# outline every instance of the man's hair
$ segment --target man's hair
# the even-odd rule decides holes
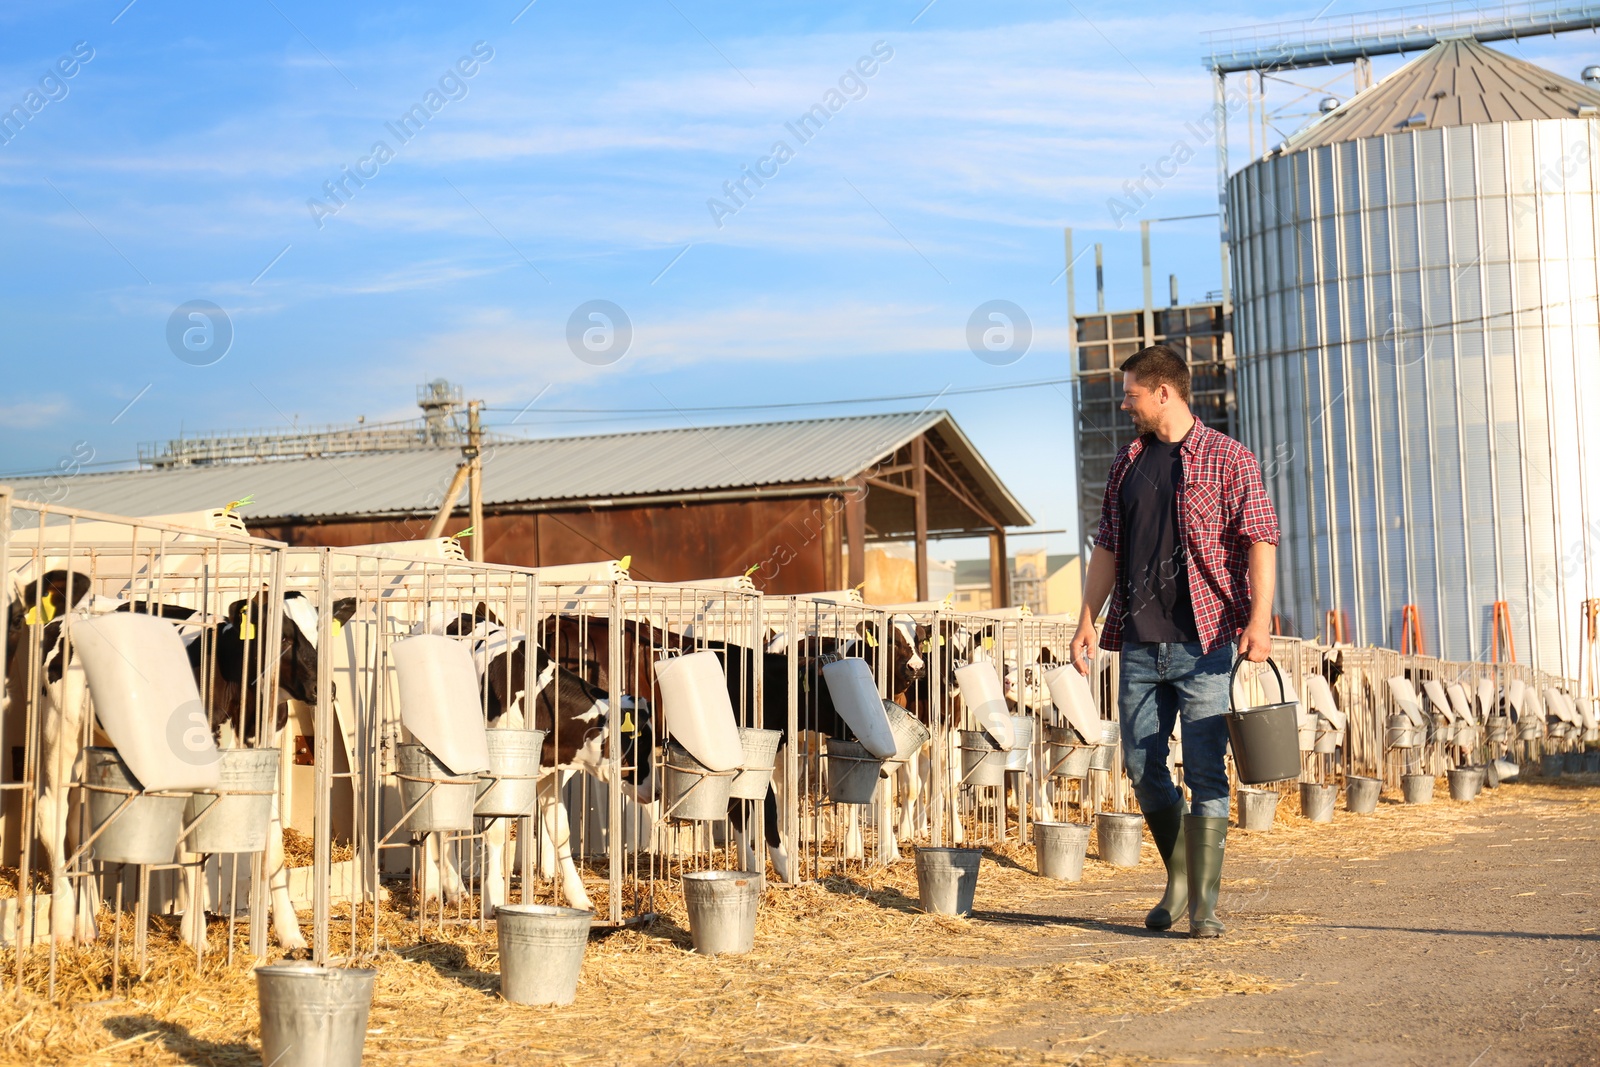
[[[1190,401],[1191,375],[1185,360],[1167,345],[1155,345],[1143,349],[1131,356],[1119,366],[1122,372],[1131,374],[1140,385],[1151,389],[1163,384],[1170,386],[1186,404]]]

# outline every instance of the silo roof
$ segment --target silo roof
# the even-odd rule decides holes
[[[1583,104],[1600,108],[1600,92],[1467,38],[1442,41],[1393,74],[1291,137],[1283,148],[1289,152],[1367,138],[1405,130],[1529,120],[1574,118]]]

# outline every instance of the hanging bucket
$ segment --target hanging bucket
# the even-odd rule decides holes
[[[501,995],[512,1003],[535,1005],[564,1005],[574,1002],[585,949],[593,918],[591,911],[532,904],[507,904],[495,908],[501,975]]]
[[[1433,795],[1435,780],[1433,776],[1428,774],[1408,774],[1402,776],[1402,787],[1404,802],[1411,805],[1423,805],[1431,803]]]
[[[1486,727],[1487,739],[1490,743],[1504,743],[1509,739],[1511,731],[1510,721],[1505,716],[1494,716],[1489,719]]]
[[[220,778],[218,792],[229,795],[219,796],[209,792],[196,792],[188,799],[183,820],[192,825],[204,814],[204,818],[184,840],[185,850],[198,853],[252,853],[266,850],[273,795],[278,789],[280,750],[276,748],[233,748],[220,750]]]
[[[1120,726],[1114,722],[1102,723],[1099,742],[1093,749],[1090,758],[1089,769],[1110,772],[1115,771],[1120,741]]]
[[[1070,882],[1077,882],[1081,880],[1091,828],[1088,824],[1048,822],[1034,822],[1033,829],[1036,846],[1038,872],[1043,877]]]
[[[1411,719],[1404,712],[1396,712],[1388,716],[1386,730],[1386,747],[1396,749],[1407,749],[1417,747],[1419,742],[1418,732]]]
[[[929,914],[971,916],[981,860],[981,849],[919,847],[916,852],[916,867],[921,909]]]
[[[1332,785],[1325,785],[1309,782],[1299,782],[1301,815],[1313,823],[1332,823],[1337,797],[1337,788]]]
[[[1449,768],[1447,773],[1450,796],[1453,801],[1464,802],[1473,800],[1481,787],[1481,778],[1477,772],[1467,767]]]
[[[1239,780],[1246,784],[1260,784],[1297,778],[1300,773],[1300,747],[1298,741],[1298,703],[1283,702],[1244,709],[1233,709],[1233,681],[1244,658],[1236,657],[1230,677],[1230,709],[1227,715],[1227,725]],[[1281,674],[1270,656],[1267,660],[1278,680],[1280,694],[1286,692]]]
[[[829,799],[836,804],[850,804],[861,805],[871,803],[879,781],[884,760],[874,756],[860,743],[833,738],[826,738],[827,790]]]
[[[752,950],[763,877],[756,872],[708,871],[690,873],[683,875],[683,890],[695,952],[704,955],[747,953]]]
[[[1382,782],[1380,778],[1360,776],[1346,776],[1346,798],[1348,811],[1359,814],[1369,814],[1374,812],[1381,794]]]
[[[1281,793],[1272,789],[1255,789],[1241,787],[1238,791],[1239,813],[1239,825],[1241,829],[1258,832],[1271,830]]]
[[[1144,821],[1142,815],[1134,813],[1100,812],[1096,818],[1096,835],[1099,858],[1103,861],[1119,867],[1131,868],[1138,866]]]
[[[1052,777],[1069,779],[1086,777],[1093,754],[1093,747],[1080,742],[1076,731],[1069,727],[1046,727],[1046,738],[1048,746],[1049,771]]]
[[[170,862],[174,859],[189,793],[142,793],[140,785],[114,748],[90,747],[85,750],[85,779],[91,828],[96,831],[121,808],[130,791],[138,794],[93,843],[91,850],[94,858],[107,862],[147,865]]]
[[[413,743],[396,746],[397,772],[402,811],[408,810],[426,794],[426,798],[407,821],[406,828],[415,833],[473,830],[473,809],[480,782],[477,774],[455,775],[423,745]],[[437,783],[431,794],[426,791]]]
[[[727,819],[732,784],[735,772],[713,772],[674,740],[669,740],[664,747],[663,800],[663,815],[673,819],[693,821],[714,821]]]
[[[1524,715],[1517,723],[1517,735],[1519,740],[1535,740],[1543,735],[1543,724],[1536,718],[1530,715]]]
[[[1344,731],[1332,727],[1326,720],[1319,717],[1317,731],[1313,751],[1318,754],[1332,754],[1336,752],[1343,741]]]
[[[308,963],[283,963],[256,968],[263,1064],[273,1067],[360,1067],[377,970],[322,967]]]
[[[931,738],[931,731],[918,718],[891,701],[884,701],[884,710],[890,722],[892,734],[896,744],[895,759],[899,761],[908,760],[918,753]]]
[[[781,731],[746,727],[739,727],[739,736],[744,755],[743,769],[733,778],[730,788],[730,798],[742,800],[764,800],[770,787],[778,749],[783,735]]]
[[[1548,778],[1559,778],[1564,770],[1564,755],[1557,753],[1552,754],[1545,754],[1541,756],[1540,764],[1542,776]]]
[[[489,755],[489,770],[480,776],[480,785],[474,809],[476,815],[488,817],[518,817],[530,815],[536,810],[540,759],[547,732],[540,730],[489,729],[484,733]]]
[[[1032,716],[1020,715],[1012,715],[1013,746],[1007,753],[1005,770],[1013,772],[1025,772],[1029,770],[1035,731],[1036,720]]]
[[[961,730],[959,734],[959,745],[962,757],[962,784],[978,787],[1003,786],[1008,755],[986,731],[976,730]]]

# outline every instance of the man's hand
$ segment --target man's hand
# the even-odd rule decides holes
[[[1094,625],[1090,622],[1081,622],[1069,646],[1072,665],[1083,675],[1088,676],[1090,666],[1097,647],[1097,639]]]
[[[1241,631],[1238,642],[1239,655],[1251,662],[1260,663],[1269,659],[1272,647],[1268,623],[1262,622],[1251,622]]]

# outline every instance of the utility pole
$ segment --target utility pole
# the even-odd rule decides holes
[[[475,562],[483,562],[485,536],[482,493],[481,431],[480,414],[482,401],[474,400],[468,403],[468,442],[463,451],[469,470],[469,498],[471,535],[471,559]]]

